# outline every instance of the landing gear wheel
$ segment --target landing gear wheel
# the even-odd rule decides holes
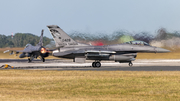
[[[96,65],[96,62],[94,62],[92,63],[92,67],[96,68],[94,67],[96,67],[95,63]]]
[[[31,61],[35,58],[34,57],[32,54],[29,59],[28,57],[28,63],[33,62]]]
[[[100,66],[101,68],[101,63],[100,62],[96,62],[95,66],[99,68]]]
[[[132,67],[133,65],[133,63],[131,62],[129,62],[129,66]]]
[[[32,62],[31,61],[30,57],[29,59],[28,57],[28,63]]]
[[[46,59],[42,58],[42,62],[45,62],[45,60]]]
[[[92,65],[92,67],[96,68],[97,66],[97,68],[101,67],[101,63],[99,62],[93,62]]]

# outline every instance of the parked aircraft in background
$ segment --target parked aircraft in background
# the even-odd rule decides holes
[[[103,60],[110,60],[121,63],[129,63],[129,66],[133,66],[132,61],[134,61],[136,57],[138,52],[155,53],[170,52],[170,51],[165,49],[151,46],[147,43],[142,41],[134,41],[128,42],[121,44],[112,45],[98,46],[93,46],[85,44],[79,43],[75,41],[64,32],[59,26],[55,25],[48,25],[47,27],[49,28],[50,32],[52,35],[55,42],[56,46],[58,49],[53,51],[52,55],[56,57],[72,59],[75,61],[73,62],[85,62],[85,60],[95,60],[92,64],[93,67],[101,67],[101,63],[99,63]]]
[[[28,44],[26,45],[24,50],[18,50],[14,53],[17,54],[21,52],[23,53],[19,55],[19,59],[20,58],[30,57],[28,59],[28,62],[31,62],[34,58],[38,58],[38,57],[43,61],[41,62],[45,62],[45,57],[48,57],[49,55],[49,53],[45,47],[43,47],[43,29],[42,31],[39,42],[36,46],[34,46],[30,44]],[[14,52],[13,51],[9,54],[13,54]],[[4,53],[8,52],[9,51],[5,51]]]

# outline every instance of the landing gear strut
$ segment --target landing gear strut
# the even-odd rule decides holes
[[[40,56],[41,61],[44,62],[45,62],[45,61],[44,57]]]
[[[42,62],[45,62],[45,60],[46,59],[42,58]]]
[[[34,58],[34,56],[32,54],[29,59],[28,57],[28,63],[30,63]]]
[[[30,63],[32,61],[29,57],[28,59],[28,63]]]
[[[131,62],[129,62],[129,66],[132,67],[133,65],[133,63]]]
[[[101,63],[99,62],[93,62],[92,65],[92,67],[95,67],[93,68],[97,67],[97,68],[101,67]]]

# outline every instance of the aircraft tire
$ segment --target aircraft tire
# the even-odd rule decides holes
[[[28,63],[32,62],[31,61],[30,57],[29,59],[28,57]]]
[[[101,67],[101,63],[99,62],[95,62],[95,66],[98,68]]]
[[[131,62],[129,62],[129,66],[132,67],[133,65],[133,63]]]
[[[45,60],[46,59],[42,58],[42,62],[45,62]]]
[[[95,63],[96,65],[96,62],[94,62],[92,63],[92,67],[96,68],[94,67],[96,67]]]

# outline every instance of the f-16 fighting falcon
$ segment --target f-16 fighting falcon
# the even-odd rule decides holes
[[[39,42],[36,46],[34,46],[30,44],[28,44],[26,45],[24,50],[17,50],[15,54],[19,54],[17,53],[21,52],[23,53],[19,55],[19,59],[20,58],[30,57],[28,59],[28,62],[30,62],[35,58],[41,57],[39,58],[43,61],[41,62],[45,62],[45,59],[44,58],[49,56],[49,53],[46,48],[43,47],[43,31],[45,30],[42,30],[42,31]],[[13,50],[12,52],[9,54],[13,54]]]
[[[101,67],[101,65],[100,61],[105,60],[110,60],[121,63],[129,63],[129,66],[133,66],[132,61],[134,61],[136,57],[138,52],[155,53],[159,53],[170,52],[170,51],[165,49],[151,46],[147,43],[142,41],[135,41],[127,42],[122,44],[110,45],[99,46],[95,46],[79,43],[75,41],[64,32],[59,26],[55,25],[48,25],[47,27],[49,28],[50,32],[52,35],[56,45],[57,48],[58,49],[53,51],[52,55],[56,57],[62,58],[66,58],[73,59],[74,62],[80,62],[82,63],[86,61],[84,60],[95,60],[92,64],[93,67]]]

